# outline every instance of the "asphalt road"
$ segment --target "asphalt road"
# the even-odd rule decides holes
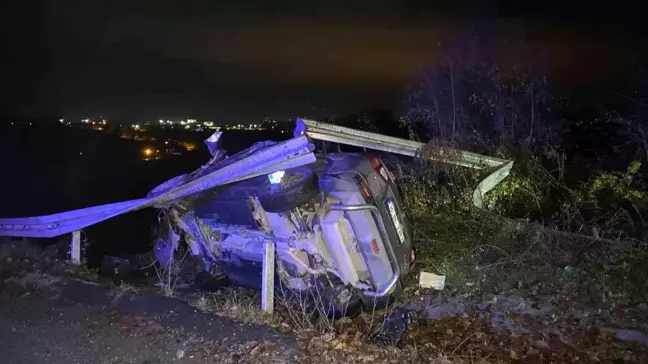
[[[171,363],[295,363],[299,354],[299,347],[294,336],[277,333],[269,327],[238,322],[225,317],[203,313],[179,300],[160,296],[142,296],[119,293],[90,284],[74,281],[65,282],[36,275],[28,277],[5,279],[0,289],[0,363],[13,364],[59,363],[63,364],[84,363],[100,364],[107,363],[134,363],[138,364]]]

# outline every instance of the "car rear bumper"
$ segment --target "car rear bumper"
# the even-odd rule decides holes
[[[384,246],[387,250],[392,270],[392,276],[384,286],[374,291],[364,291],[364,296],[376,298],[387,296],[393,292],[400,281],[400,267],[392,245],[386,240]],[[379,210],[375,205],[369,204],[363,204],[359,205],[330,205],[331,210],[348,211],[360,211],[367,210],[371,212],[377,225],[381,235],[384,237],[389,237],[381,215]]]

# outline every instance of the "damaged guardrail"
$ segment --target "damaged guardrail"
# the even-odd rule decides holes
[[[72,233],[71,250],[72,261],[80,265],[80,230],[113,217],[149,207],[163,208],[182,198],[216,187],[316,162],[311,139],[333,142],[383,151],[476,169],[495,169],[477,185],[473,194],[473,203],[478,209],[483,207],[483,196],[507,176],[514,162],[460,150],[445,148],[434,148],[421,143],[304,119],[298,119],[293,139],[273,145],[260,143],[226,161],[223,165],[218,165],[225,152],[216,147],[221,133],[215,134],[206,141],[213,158],[198,171],[176,177],[157,187],[145,198],[97,206],[44,216],[0,219],[0,236],[47,238]],[[262,283],[262,306],[265,311],[271,313],[273,309],[273,300],[275,248],[273,240],[265,243]],[[399,275],[397,271],[387,287],[373,295],[382,296],[398,283]]]
[[[478,208],[483,209],[483,195],[492,189],[510,173],[514,161],[486,156],[466,151],[447,148],[431,148],[422,143],[305,119],[298,119],[293,139],[263,149],[241,160],[214,171],[206,175],[186,182],[178,181],[179,185],[172,184],[167,190],[156,196],[103,205],[43,216],[0,219],[0,236],[33,237],[53,237],[76,231],[116,216],[149,207],[160,206],[190,195],[215,187],[314,162],[313,146],[308,138],[373,149],[476,169],[495,169],[478,184],[473,193],[473,203]]]
[[[248,157],[178,186],[173,187],[158,196],[103,205],[44,216],[0,219],[0,236],[31,237],[54,237],[76,231],[116,216],[138,210],[171,202],[186,196],[219,186],[290,168],[306,165],[315,162],[314,147],[304,135],[266,148]]]
[[[368,132],[306,119],[297,119],[297,126],[295,130],[295,136],[306,135],[313,139],[344,144],[377,150],[439,162],[481,170],[486,169],[494,170],[478,184],[473,192],[472,200],[475,207],[483,210],[483,196],[508,176],[513,165],[513,161],[483,155],[462,150],[440,147],[432,147],[419,142]]]

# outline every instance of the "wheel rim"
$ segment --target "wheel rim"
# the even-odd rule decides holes
[[[301,171],[295,171],[291,173],[283,176],[283,177],[280,184],[282,188],[287,188],[296,185],[299,181],[303,179],[304,175]]]
[[[281,179],[280,183],[276,184],[267,184],[266,191],[270,193],[275,193],[281,191],[282,189],[286,189],[296,185],[304,178],[305,174],[303,171],[297,170],[293,170],[286,173]]]
[[[324,303],[326,307],[324,307],[325,311],[330,315],[347,314],[349,309],[353,310],[352,306],[355,298],[355,293],[353,288],[343,284],[342,282],[334,282],[330,280],[330,277],[326,277],[324,281],[320,281],[319,288],[322,290],[323,298],[325,297]]]
[[[334,303],[336,307],[346,307],[351,301],[353,295],[349,288],[347,287],[341,287],[341,289],[337,290],[336,294],[333,297]]]
[[[277,265],[278,273],[282,283],[286,285],[288,289],[294,290],[300,292],[308,290],[311,286],[309,281],[308,275],[300,276],[297,272],[297,267],[293,265],[288,263],[284,263],[281,259],[277,259]]]

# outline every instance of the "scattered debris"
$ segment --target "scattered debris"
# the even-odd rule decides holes
[[[412,321],[409,311],[406,308],[400,307],[394,309],[385,320],[379,331],[374,335],[373,340],[377,344],[381,345],[396,346],[408,329],[409,325]]]
[[[185,354],[185,351],[181,349],[178,349],[176,353],[176,357],[179,359],[180,359],[184,358]]]
[[[431,288],[437,290],[443,290],[445,285],[445,276],[437,275],[432,273],[421,271],[419,277],[419,286],[422,288]]]

